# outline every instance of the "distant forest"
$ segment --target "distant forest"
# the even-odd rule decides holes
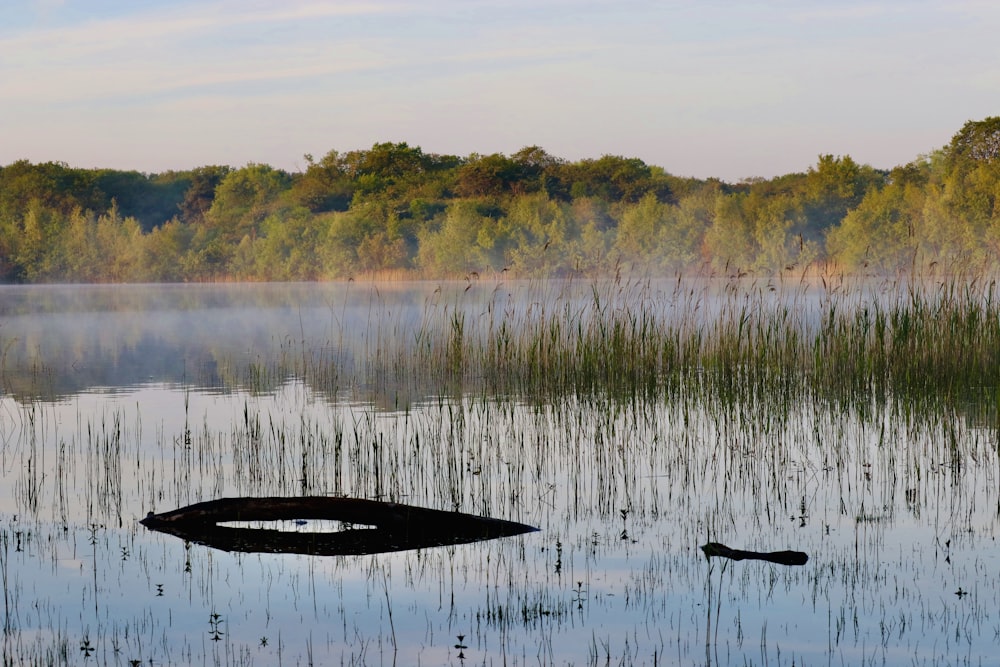
[[[890,272],[937,265],[948,271],[993,266],[1000,257],[1000,116],[966,123],[946,147],[887,171],[856,163],[850,156],[822,155],[809,171],[736,183],[678,177],[638,159],[610,155],[570,163],[532,145],[512,154],[456,156],[426,153],[405,143],[379,143],[366,150],[331,151],[318,160],[307,154],[305,171],[293,174],[254,162],[239,168],[212,166],[155,174],[21,161],[0,168],[0,280],[7,282],[130,282],[326,280],[368,275],[422,278],[458,278],[507,271],[521,277],[673,274],[682,271],[770,274],[823,266],[845,271]]]

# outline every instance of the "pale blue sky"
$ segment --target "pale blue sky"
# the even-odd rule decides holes
[[[156,172],[206,165],[260,162],[295,171],[305,167],[303,155],[366,148],[379,141],[404,141],[434,153],[511,153],[531,144],[570,160],[614,154],[640,158],[680,176],[719,177],[729,181],[806,170],[822,152],[843,155],[886,169],[944,145],[965,121],[1000,114],[1000,3],[989,0],[774,1],[770,2],[599,0],[451,0],[342,2],[334,0],[4,0],[0,6],[0,165],[21,159]]]

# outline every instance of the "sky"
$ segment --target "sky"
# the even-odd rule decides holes
[[[795,0],[764,2],[708,0],[365,0],[3,0],[0,4],[0,166],[20,159],[156,173],[214,164],[262,163],[295,172],[329,152],[370,148],[376,142],[404,142],[441,155],[510,154],[532,144],[568,161],[612,155],[638,158],[676,175],[734,181],[806,171],[821,154],[845,155],[880,169],[904,164],[945,145],[966,121],[1000,115],[1000,3],[990,0]]]

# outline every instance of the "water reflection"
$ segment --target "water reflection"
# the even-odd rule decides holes
[[[198,285],[27,287],[0,287],[0,340],[4,349],[3,368],[4,391],[22,400],[57,400],[86,391],[127,388],[153,383],[227,390],[249,386],[266,391],[290,379],[305,353],[338,366],[346,373],[352,373],[356,356],[368,345],[377,344],[368,330],[373,321],[384,317],[386,325],[412,328],[433,289],[362,288],[349,285]]]
[[[117,307],[95,313],[74,287],[63,304],[59,338],[46,330],[28,296],[0,320],[0,334],[11,346],[0,407],[0,566],[4,595],[3,656],[7,663],[194,664],[627,664],[989,664],[1000,627],[1000,585],[997,581],[997,430],[954,410],[901,409],[873,399],[844,406],[821,400],[737,392],[726,400],[688,387],[677,393],[623,397],[581,392],[546,398],[418,391],[399,400],[384,391],[382,403],[340,399],[293,373],[274,379],[271,369],[300,363],[303,335],[366,360],[365,342],[389,340],[402,329],[364,320],[360,289],[332,307],[316,299],[298,324],[297,286],[274,287],[270,330],[208,298],[215,287],[162,296],[159,315],[146,323],[125,289]],[[137,523],[150,508],[158,511],[222,497],[331,495],[435,507],[536,525],[543,529],[497,540],[387,553],[330,557],[220,550],[144,529]],[[196,349],[217,350],[212,391],[164,360],[145,365],[150,352],[130,356],[120,348],[170,329],[178,363],[191,369]],[[792,568],[760,560],[707,560],[698,545],[717,542],[758,551],[802,549],[808,563]],[[320,312],[348,312],[359,307],[343,348],[334,339]],[[129,358],[120,376],[75,362],[114,366]],[[422,318],[428,291],[408,302]],[[177,316],[188,298],[207,305]]]

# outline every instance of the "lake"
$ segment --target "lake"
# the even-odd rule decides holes
[[[0,532],[4,664],[413,665],[992,665],[1000,638],[1000,471],[996,384],[968,381],[963,392],[908,391],[876,384],[838,393],[794,378],[794,363],[754,362],[753,345],[800,350],[817,368],[840,356],[818,340],[840,314],[878,329],[886,304],[911,298],[900,284],[693,280],[625,283],[539,282],[0,287]],[[472,543],[364,555],[326,556],[226,551],[147,529],[137,522],[147,515],[225,496],[304,496],[364,497],[529,523],[539,531]],[[710,541],[758,552],[793,550],[809,554],[805,566],[706,556],[699,548]],[[710,344],[729,326],[754,344],[735,362]],[[290,521],[279,528],[299,532],[351,528]]]

